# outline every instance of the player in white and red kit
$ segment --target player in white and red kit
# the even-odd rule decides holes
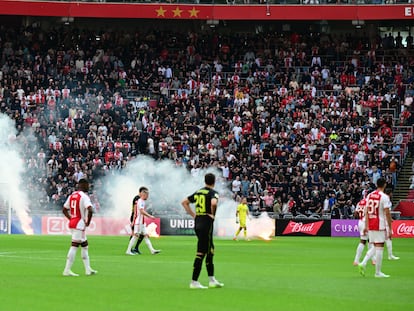
[[[365,256],[362,262],[358,265],[360,274],[364,276],[367,262],[371,257],[375,255],[376,260],[375,273],[375,277],[380,278],[385,278],[390,276],[385,274],[381,270],[383,258],[383,253],[386,235],[391,235],[391,231],[387,231],[387,226],[392,229],[392,220],[390,211],[392,204],[388,195],[384,193],[387,183],[385,178],[379,178],[377,182],[377,189],[366,196],[365,219],[365,227],[364,232],[368,232],[369,241],[374,244],[375,247],[369,250]]]
[[[143,240],[138,238],[143,235],[145,242],[152,254],[157,254],[161,251],[154,249],[148,235],[145,224],[144,217],[148,217],[154,219],[155,217],[149,214],[146,210],[146,202],[144,202],[148,199],[149,193],[148,188],[142,186],[139,190],[139,198],[134,208],[132,225],[134,225],[133,235],[129,242],[126,252],[127,255],[136,255],[136,253],[132,252],[132,248],[138,240]],[[139,247],[139,245],[136,246]]]
[[[67,256],[66,265],[62,275],[67,276],[80,276],[70,270],[75,260],[78,247],[81,246],[81,253],[86,275],[94,275],[98,271],[91,269],[88,250],[88,243],[85,231],[86,227],[88,227],[91,221],[93,213],[93,209],[91,201],[87,193],[89,190],[89,182],[85,179],[80,179],[78,182],[78,191],[73,192],[66,200],[62,209],[63,213],[69,221],[69,227],[72,233],[72,243]]]
[[[364,198],[358,202],[355,211],[355,215],[358,219],[358,229],[360,233],[360,241],[358,245],[356,250],[356,254],[354,260],[353,265],[356,266],[358,265],[363,251],[368,240],[368,236],[365,231],[365,213],[366,199]],[[374,246],[370,242],[368,246],[370,250]],[[373,264],[375,264],[375,261],[373,260]]]

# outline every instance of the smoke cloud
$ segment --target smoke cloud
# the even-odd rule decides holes
[[[149,212],[159,217],[188,217],[180,203],[183,199],[204,185],[204,175],[209,172],[216,174],[216,184],[215,189],[219,192],[220,198],[215,223],[215,235],[226,237],[232,237],[237,229],[235,221],[236,208],[238,203],[232,199],[232,194],[228,187],[228,182],[223,180],[221,171],[214,168],[199,171],[197,175],[193,176],[183,167],[178,167],[170,160],[156,161],[149,157],[140,156],[128,162],[128,166],[123,171],[115,171],[101,181],[105,193],[98,193],[99,198],[105,197],[108,214],[113,217],[129,217],[132,206],[132,199],[138,192],[139,187],[144,186],[148,187],[150,192],[147,204]],[[270,236],[274,230],[274,221],[265,215],[251,220],[248,229],[249,237],[265,235]]]
[[[1,174],[0,179],[0,198],[4,201],[8,202],[20,221],[24,234],[33,234],[33,230],[31,226],[32,220],[29,214],[29,198],[23,187],[25,170],[25,164],[23,156],[23,147],[16,130],[13,121],[6,115],[0,113],[0,170]]]

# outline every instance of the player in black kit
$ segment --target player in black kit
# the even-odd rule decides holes
[[[190,284],[190,288],[195,289],[203,289],[208,287],[202,285],[198,280],[201,270],[204,258],[206,258],[206,267],[209,279],[209,287],[214,288],[223,287],[224,284],[216,280],[214,276],[214,268],[213,257],[214,253],[213,234],[213,225],[219,197],[218,192],[214,190],[215,182],[215,175],[211,173],[207,173],[205,176],[205,186],[183,200],[182,205],[188,214],[192,216],[195,220],[195,232],[198,240],[197,245],[197,251],[193,266],[192,280]],[[190,208],[190,203],[195,203],[195,212]]]
[[[130,217],[131,226],[132,234],[130,237],[130,239],[132,238],[134,230],[134,223],[135,216],[134,212],[135,210],[135,206],[140,198],[140,197],[141,196],[137,195],[133,198],[132,205],[132,209]],[[139,250],[139,246],[144,238],[144,235],[140,235],[136,244],[132,252],[136,254],[141,254],[141,252]],[[142,186],[139,190],[140,193],[142,189]]]

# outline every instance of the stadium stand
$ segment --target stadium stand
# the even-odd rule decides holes
[[[399,169],[403,166],[413,134],[412,100],[414,93],[412,47],[399,45],[400,39],[389,36],[354,37],[350,34],[299,33],[295,32],[230,33],[163,30],[148,30],[98,31],[94,28],[13,26],[3,25],[0,34],[1,51],[0,88],[1,112],[9,115],[16,123],[16,128],[21,132],[32,129],[24,139],[28,172],[26,187],[39,196],[33,200],[32,210],[58,210],[78,179],[87,176],[99,187],[99,178],[115,170],[122,170],[131,158],[144,153],[158,159],[169,159],[193,172],[198,169],[212,166],[221,170],[229,185],[238,175],[245,185],[233,197],[238,201],[243,192],[253,213],[267,211],[275,217],[328,217],[333,205],[338,206],[342,218],[351,218],[353,209],[365,191],[369,190],[380,176],[385,176],[392,187],[396,187]],[[272,194],[275,202],[281,202],[281,209],[276,211],[271,203],[265,205],[264,190]],[[330,199],[328,210],[324,209],[324,199],[327,195]],[[40,150],[32,147],[31,140],[39,142]],[[105,210],[105,203],[95,197],[101,208]]]

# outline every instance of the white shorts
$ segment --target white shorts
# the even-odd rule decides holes
[[[386,236],[386,232],[385,230],[379,231],[374,231],[370,230],[368,233],[370,243],[385,243]]]
[[[367,241],[368,239],[368,235],[366,234],[364,234],[365,226],[365,221],[359,220],[358,223],[358,228],[360,235],[360,239],[363,240]]]
[[[139,225],[134,225],[134,234],[137,235],[147,235],[146,225],[144,224],[137,224]]]
[[[71,229],[72,237],[72,241],[77,242],[83,242],[87,240],[86,234],[85,230]]]

